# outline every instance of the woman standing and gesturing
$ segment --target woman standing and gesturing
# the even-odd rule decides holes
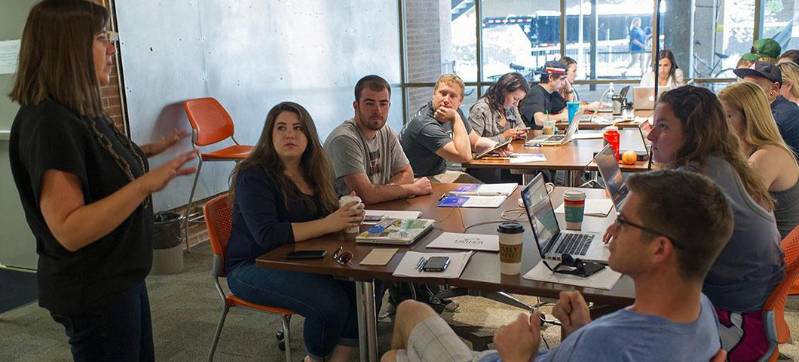
[[[152,265],[152,203],[149,194],[161,190],[173,177],[193,173],[194,169],[183,166],[194,157],[191,152],[182,154],[150,172],[146,158],[161,152],[179,140],[183,135],[178,133],[158,143],[138,147],[116,129],[103,112],[99,87],[109,84],[116,34],[107,30],[109,15],[105,8],[87,0],[40,1],[30,12],[22,36],[18,70],[10,98],[21,106],[12,126],[9,151],[11,168],[27,221],[37,241],[39,304],[50,312],[54,320],[64,326],[75,361],[152,361],[154,357],[148,297],[144,280]]]

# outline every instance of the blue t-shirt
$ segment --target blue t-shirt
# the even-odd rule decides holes
[[[776,100],[771,105],[771,110],[779,129],[780,133],[784,140],[794,153],[795,157],[799,158],[799,106],[779,95]]]
[[[642,44],[646,44],[646,35],[643,29],[639,27],[635,27],[630,29],[629,38],[629,50],[633,52],[640,52],[644,50],[643,45],[638,45],[633,41],[636,40]]]
[[[558,346],[538,355],[534,361],[709,361],[721,348],[718,330],[718,321],[713,307],[707,297],[701,295],[701,313],[695,322],[685,324],[675,323],[657,316],[640,314],[624,309],[600,318],[577,330],[570,335]],[[495,351],[483,356],[479,362],[497,362],[502,360]]]

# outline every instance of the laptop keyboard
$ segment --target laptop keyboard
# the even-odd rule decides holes
[[[592,235],[586,234],[565,233],[561,238],[561,241],[556,251],[557,254],[584,255],[586,254],[592,240]]]

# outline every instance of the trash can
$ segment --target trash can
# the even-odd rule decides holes
[[[151,273],[155,275],[172,274],[180,272],[183,267],[182,227],[181,227],[183,218],[180,214],[173,212],[160,212],[154,215],[153,250],[153,261]]]

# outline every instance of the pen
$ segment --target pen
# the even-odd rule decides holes
[[[453,191],[449,194],[468,196],[502,196],[505,194],[498,192],[463,192]]]
[[[426,258],[424,257],[420,257],[420,258],[417,262],[417,263],[416,267],[417,271],[421,271],[426,261]]]

